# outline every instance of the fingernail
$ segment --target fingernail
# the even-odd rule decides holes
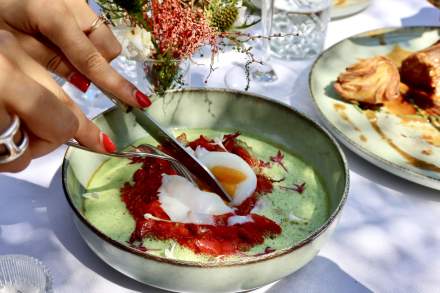
[[[109,136],[102,132],[101,131],[100,137],[101,143],[106,151],[110,153],[112,153],[116,151],[116,146],[110,138]]]
[[[88,79],[80,73],[76,72],[73,72],[69,77],[69,82],[80,90],[85,93],[88,89],[91,83],[89,79]]]
[[[146,108],[150,106],[152,103],[148,97],[140,91],[139,90],[135,90],[135,96],[138,103],[142,108]]]

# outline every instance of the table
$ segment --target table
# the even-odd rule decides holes
[[[296,292],[440,292],[440,192],[419,186],[387,173],[365,161],[347,149],[343,148],[350,166],[351,188],[341,221],[332,238],[312,262],[296,273],[276,283],[254,291],[275,293]],[[90,251],[73,224],[70,210],[64,196],[61,183],[60,168],[65,148],[61,147],[51,154],[36,160],[24,171],[18,174],[0,174],[0,254],[27,254],[38,258],[46,264],[53,274],[55,292],[165,292],[131,280],[108,266]],[[386,26],[440,25],[440,12],[422,0],[373,0],[372,6],[360,14],[330,23],[326,46],[358,32]],[[299,76],[295,94],[282,100],[316,120],[318,116],[310,101],[307,86],[307,73],[311,62],[291,62],[292,73]],[[211,78],[208,86],[222,86],[224,72],[218,70]],[[67,88],[68,93],[79,95],[73,89]]]

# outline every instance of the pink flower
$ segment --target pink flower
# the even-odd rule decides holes
[[[270,159],[270,161],[281,166],[287,173],[288,171],[283,162],[284,158],[284,154],[279,150],[277,154],[275,156],[271,156]]]
[[[152,0],[152,17],[146,16],[146,21],[151,24],[153,35],[160,55],[168,54],[176,59],[182,59],[191,56],[197,49],[203,45],[208,44],[212,46],[214,53],[217,49],[216,41],[217,37],[217,32],[212,29],[208,24],[202,10],[191,7],[183,3],[179,0]]]

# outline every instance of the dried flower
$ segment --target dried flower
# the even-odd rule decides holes
[[[124,49],[124,55],[131,59],[135,59],[143,61],[148,58],[158,61],[153,70],[146,73],[154,92],[160,96],[168,89],[183,82],[179,66],[180,61],[190,57],[202,46],[207,45],[211,46],[211,62],[208,78],[214,70],[214,58],[218,51],[230,46],[237,51],[246,55],[247,61],[245,67],[247,84],[245,90],[249,88],[249,73],[251,64],[262,62],[254,58],[251,47],[244,46],[246,42],[264,38],[270,38],[270,36],[256,36],[238,31],[254,25],[260,21],[260,9],[249,0],[98,0],[104,12],[117,27],[121,24],[134,29],[128,31],[133,34],[128,34],[120,28],[116,28],[115,31]]]
[[[293,184],[293,187],[280,186],[281,189],[292,191],[299,192],[297,193],[301,194],[305,191],[306,185],[306,183],[304,182],[300,184]]]
[[[271,156],[270,159],[273,163],[280,165],[287,173],[288,171],[283,162],[284,158],[284,154],[279,150],[275,156]]]
[[[268,161],[268,162],[261,160],[259,160],[258,165],[261,168],[270,168],[272,167],[272,163]]]
[[[153,35],[158,48],[158,54],[171,56],[172,58],[181,59],[189,57],[199,48],[203,45],[210,44],[215,52],[217,47],[216,42],[217,38],[217,34],[208,24],[202,10],[198,9],[194,9],[190,6],[184,4],[179,0],[152,0],[151,4],[152,12],[151,18],[147,17],[147,22],[151,23]]]

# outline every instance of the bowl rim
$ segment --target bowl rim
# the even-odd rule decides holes
[[[440,182],[440,179],[428,175],[424,175],[413,170],[403,165],[400,165],[384,158],[364,147],[359,144],[346,135],[329,120],[318,102],[316,96],[318,95],[312,87],[312,83],[316,74],[315,72],[320,62],[327,54],[342,44],[356,37],[364,37],[369,36],[374,37],[390,33],[408,30],[422,30],[426,32],[436,30],[440,32],[440,26],[426,25],[415,25],[411,26],[399,27],[395,26],[383,27],[369,30],[354,34],[343,39],[332,45],[318,55],[311,67],[308,79],[308,83],[309,93],[313,104],[319,115],[319,118],[326,127],[342,144],[368,162],[385,171],[388,173],[414,183],[437,190]]]
[[[64,194],[71,208],[79,220],[97,236],[109,244],[124,251],[149,260],[164,263],[187,267],[208,268],[213,268],[241,266],[265,261],[288,254],[312,242],[328,229],[332,223],[336,220],[346,202],[348,196],[350,179],[348,164],[345,155],[337,141],[327,130],[312,119],[288,105],[279,101],[257,94],[242,91],[218,88],[187,88],[166,92],[170,93],[203,92],[231,93],[249,98],[256,98],[268,103],[272,103],[276,106],[290,111],[299,116],[324,134],[332,143],[338,153],[343,166],[343,170],[345,177],[344,191],[337,206],[324,223],[317,229],[311,233],[306,238],[292,246],[259,256],[249,256],[236,261],[227,262],[223,263],[219,262],[207,262],[185,261],[173,259],[152,255],[139,250],[112,239],[100,231],[88,221],[76,207],[73,203],[67,188],[67,172],[68,162],[67,158],[69,153],[72,149],[71,146],[67,148],[63,157],[62,172],[62,183]],[[115,110],[115,106],[104,111],[93,118],[95,119]]]

